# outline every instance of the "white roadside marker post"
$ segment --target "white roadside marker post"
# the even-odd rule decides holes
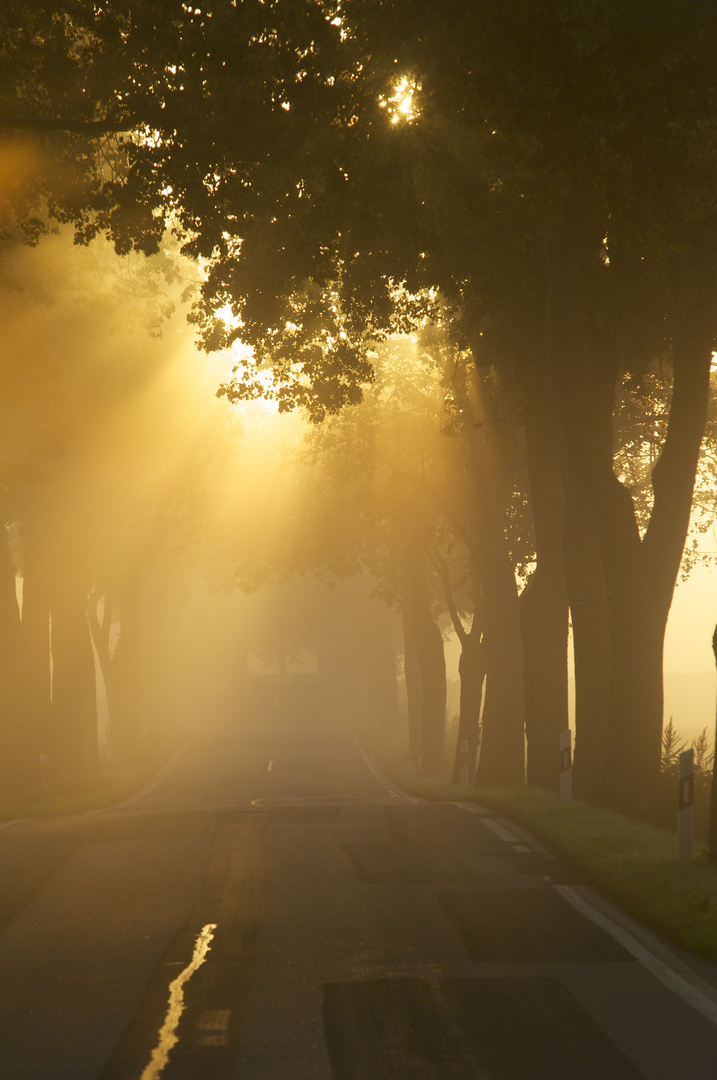
[[[678,860],[688,860],[692,858],[693,854],[694,820],[694,749],[689,749],[679,754],[678,775],[678,811],[677,815],[678,855]]]
[[[564,802],[569,802],[572,798],[572,734],[569,728],[560,733],[560,800]]]

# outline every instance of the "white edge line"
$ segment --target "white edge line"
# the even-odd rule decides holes
[[[490,815],[492,812],[482,805],[477,803],[459,802],[455,802],[454,805],[470,813],[481,815]]]
[[[629,932],[601,913],[582,897],[569,885],[553,884],[551,887],[563,896],[566,901],[587,918],[606,932],[621,945],[647,970],[664,985],[713,1024],[717,1025],[717,1002],[703,993],[658,958]],[[481,822],[503,840],[515,843],[520,843],[514,836],[493,819],[481,817]],[[456,804],[467,810],[471,804]]]
[[[122,801],[88,813],[103,813],[108,811],[122,808],[142,798],[150,793],[160,784],[182,754],[187,749],[189,742],[185,741],[178,746],[170,758],[156,775],[138,792]]]
[[[620,944],[647,970],[664,985],[717,1027],[717,1003],[705,995],[660,960],[637,940],[633,935],[602,914],[578,894],[572,887],[567,885],[553,884],[552,888],[585,917],[601,928]],[[424,801],[407,795],[394,786],[373,762],[356,736],[356,744],[367,766],[381,786],[393,794],[413,802]],[[518,839],[493,819],[482,817],[481,822],[503,840],[513,843],[519,843]]]
[[[6,821],[0,822],[0,830],[20,823],[24,821],[31,820],[28,818],[22,818],[18,819],[11,819]]]
[[[578,911],[606,932],[621,945],[647,970],[670,990],[717,1026],[717,1003],[701,992],[660,960],[644,946],[629,932],[602,914],[583,898],[569,885],[555,884],[551,887],[558,892]]]
[[[354,740],[367,766],[378,783],[390,794],[395,797],[414,803],[423,802],[424,800],[411,796],[404,792],[390,781],[374,762],[358,738],[354,735]]]

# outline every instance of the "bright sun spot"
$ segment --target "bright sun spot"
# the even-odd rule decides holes
[[[271,395],[274,389],[273,381],[269,372],[255,372],[253,378],[265,388],[266,394],[245,403],[245,411],[250,411],[274,414],[278,413],[279,407],[278,401]]]
[[[276,388],[270,371],[253,368],[250,378],[252,382],[263,387],[265,392],[251,399],[241,400],[234,403],[232,407],[246,418],[251,417],[255,420],[266,414],[278,414],[279,406],[275,396]],[[236,370],[252,367],[253,350],[242,341],[235,341],[230,347],[217,354],[213,366],[221,382],[230,382]],[[230,304],[226,303],[214,311],[215,316],[222,321],[228,330],[234,330],[241,325],[241,319],[233,313]]]
[[[395,125],[401,122],[412,122],[421,114],[417,102],[417,96],[420,92],[422,86],[413,79],[405,76],[394,82],[392,94],[387,97],[383,96],[379,97],[379,106],[388,110],[391,123]]]
[[[231,304],[227,303],[215,311],[216,317],[222,321],[228,329],[233,330],[239,325],[241,320],[232,311]]]

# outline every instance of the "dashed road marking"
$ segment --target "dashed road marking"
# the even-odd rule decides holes
[[[152,792],[164,779],[190,744],[189,740],[184,740],[176,749],[170,758],[159,772],[141,789],[131,796],[115,804],[88,812],[88,814],[101,814],[123,808],[141,799]]]
[[[489,818],[484,818],[481,823],[501,839],[512,844],[518,844],[521,842],[514,835],[496,821]]]
[[[373,761],[358,739],[353,738],[363,758],[365,763],[376,780],[391,798],[413,803],[423,802],[424,801],[409,795],[404,792],[391,782]]]

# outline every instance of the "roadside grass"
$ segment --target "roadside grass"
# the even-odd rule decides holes
[[[0,822],[25,818],[79,815],[94,810],[105,809],[130,797],[140,791],[165,764],[165,759],[152,758],[135,767],[117,770],[104,776],[98,785],[87,792],[75,795],[55,796],[30,801],[18,800],[0,800]]]
[[[407,752],[405,738],[399,732],[371,730],[362,733],[363,741],[387,776],[408,793],[426,800],[476,802],[502,814],[523,826],[572,864],[588,882],[638,920],[684,948],[717,961],[717,870],[706,861],[705,846],[695,843],[695,858],[678,863],[676,834],[582,802],[561,803],[557,794],[531,788],[463,788],[418,776]]]

